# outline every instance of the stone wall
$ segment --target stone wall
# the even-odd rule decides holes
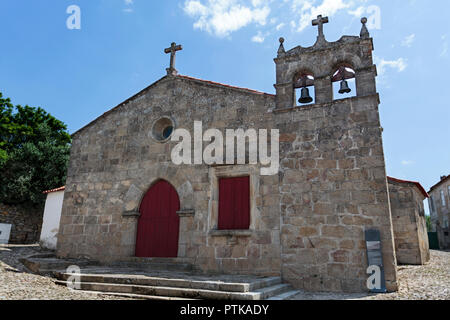
[[[42,224],[43,214],[43,209],[37,208],[23,208],[19,206],[15,206],[0,204],[0,223],[8,224],[12,225],[10,240],[10,244],[34,244],[39,242],[40,233]]]
[[[440,249],[450,249],[450,228],[445,226],[447,222],[450,226],[450,177],[443,177],[443,180],[429,191],[430,197],[429,201],[434,201],[434,211],[432,210],[432,206],[430,205],[431,218],[432,218],[433,229],[438,233],[438,237]],[[443,192],[445,200],[445,205],[443,205],[441,196],[441,192]]]
[[[387,287],[391,290],[396,290],[396,263],[394,254],[392,230],[380,126],[378,115],[378,101],[376,97],[369,96],[364,98],[351,98],[331,103],[301,108],[278,115],[276,120],[285,142],[279,147],[284,150],[281,162],[282,166],[282,173],[280,177],[280,204],[282,223],[281,233],[283,277],[298,287],[309,290],[338,291],[364,291],[366,287],[367,256],[364,231],[373,227],[381,232]]]
[[[410,183],[403,183],[389,180],[389,189],[393,223],[396,255],[399,264],[422,265],[429,261],[430,256],[427,229],[423,202],[425,198],[423,194],[419,191],[415,185]]]

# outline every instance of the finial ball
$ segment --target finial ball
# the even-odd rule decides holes
[[[279,40],[280,44],[283,44],[285,40],[283,37],[280,37]]]
[[[364,17],[361,19],[361,23],[366,24],[368,20],[366,19],[368,18]]]

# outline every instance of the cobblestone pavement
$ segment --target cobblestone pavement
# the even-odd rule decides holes
[[[19,260],[20,258],[43,252],[36,246],[16,246],[12,245],[8,246],[0,245],[0,301],[3,300],[123,300],[123,298],[91,293],[73,291],[66,287],[55,284],[52,278],[36,275],[29,273]]]
[[[292,298],[292,300],[385,300],[450,300],[450,252],[437,251],[431,250],[431,261],[424,266],[399,266],[398,270],[399,284],[399,291],[395,293],[372,295],[344,294],[314,293],[302,293]]]
[[[19,262],[20,258],[43,252],[36,246],[6,246],[0,245],[0,300],[121,300],[126,298],[105,295],[73,291],[63,286],[56,285],[52,278],[32,274]],[[426,266],[400,266],[398,271],[400,287],[397,293],[375,295],[320,293],[302,293],[292,298],[292,300],[407,300],[450,300],[450,252],[431,251],[431,260]]]

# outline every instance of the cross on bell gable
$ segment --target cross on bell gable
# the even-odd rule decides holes
[[[323,25],[330,22],[328,17],[322,17],[322,15],[318,15],[317,19],[315,19],[312,21],[312,25],[314,26],[318,26],[318,39],[323,40],[325,39],[323,29]]]

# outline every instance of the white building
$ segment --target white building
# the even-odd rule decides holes
[[[8,244],[9,242],[10,235],[12,226],[11,224],[4,224],[0,223],[0,244]]]
[[[65,187],[61,187],[61,188],[45,191],[44,194],[47,194],[47,197],[45,205],[42,228],[40,238],[40,243],[43,248],[47,249],[56,250],[58,232],[59,232],[61,214],[64,196]]]

